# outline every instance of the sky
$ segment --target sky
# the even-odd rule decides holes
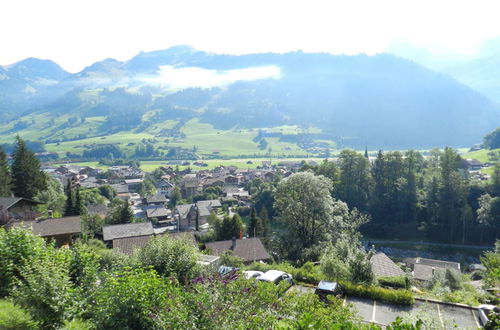
[[[500,36],[500,1],[490,0],[460,1],[438,0],[390,0],[308,1],[254,0],[249,1],[231,0],[184,0],[180,1],[160,0],[121,1],[110,0],[8,0],[0,2],[0,65],[7,65],[29,57],[51,59],[70,72],[77,72],[97,61],[107,58],[115,58],[124,62],[142,51],[158,50],[181,44],[216,53],[239,54],[262,52],[283,52],[299,50],[307,52],[328,52],[334,54],[382,53],[393,41],[402,41],[440,53],[472,54],[478,51],[482,42]]]

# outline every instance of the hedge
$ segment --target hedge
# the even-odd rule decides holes
[[[348,281],[338,281],[345,294],[352,296],[377,300],[404,305],[412,305],[414,302],[413,294],[407,290],[399,290],[389,289],[373,286],[358,285]],[[256,270],[265,272],[269,270],[280,270],[291,274],[295,281],[311,284],[315,286],[321,281],[325,279],[325,276],[320,272],[319,267],[313,265],[313,263],[309,262],[298,268],[293,267],[290,263],[270,264],[264,264],[255,262],[244,268],[251,270]]]
[[[345,294],[348,295],[364,298],[383,301],[403,305],[411,305],[414,303],[414,299],[413,295],[410,291],[406,290],[398,290],[388,289],[372,286],[366,286],[354,284],[350,282],[344,281],[338,281]]]
[[[410,285],[409,279],[405,276],[395,276],[391,277],[381,277],[377,278],[378,281],[380,285],[384,287],[388,287],[399,288],[408,289]]]

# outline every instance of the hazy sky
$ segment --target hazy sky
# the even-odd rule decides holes
[[[421,47],[443,52],[474,53],[483,40],[500,36],[500,1],[420,0],[409,1],[401,0],[336,1],[210,0],[155,1],[151,0],[6,0],[0,2],[0,64],[5,65],[30,57],[52,59],[68,71],[76,72],[93,63],[108,57],[127,60],[142,50],[147,51],[162,49],[179,44],[188,44],[202,50],[220,53],[239,54],[253,52],[286,52],[300,49],[307,52],[322,51],[338,54],[373,53],[382,52],[392,40],[404,40]]]

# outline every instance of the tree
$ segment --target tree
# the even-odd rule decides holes
[[[77,189],[75,193],[75,200],[73,212],[74,215],[79,215],[83,214],[85,210],[83,205],[82,202],[80,192],[80,188],[77,188]]]
[[[461,160],[456,151],[451,148],[446,147],[440,158],[441,176],[441,185],[439,193],[440,202],[440,206],[439,210],[441,226],[449,235],[449,241],[452,242],[456,235],[456,231],[457,221],[461,218],[462,214],[461,213],[465,206],[468,186],[468,184],[462,174],[458,171],[461,161]]]
[[[247,229],[247,233],[249,237],[258,237],[262,236],[263,230],[261,220],[257,217],[255,208],[252,208],[250,217],[250,221]]]
[[[113,209],[111,217],[107,219],[107,223],[112,224],[122,224],[129,223],[133,222],[134,216],[129,204],[127,201],[119,201]]]
[[[275,195],[275,207],[278,213],[279,220],[283,223],[284,226],[288,252],[291,259],[301,257],[307,249],[311,248],[328,237],[327,230],[333,219],[333,199],[331,196],[332,182],[323,176],[316,176],[312,173],[308,172],[300,172],[290,176],[279,183]]]
[[[9,168],[8,166],[7,157],[7,156],[0,145],[0,197],[7,197],[11,196],[12,193],[11,188],[11,183],[12,181]]]
[[[45,213],[48,217],[48,210],[51,210],[53,217],[57,218],[63,215],[65,210],[65,204],[66,198],[63,187],[57,180],[47,176],[47,189],[44,190],[37,193],[35,199],[43,204],[38,207],[38,211]]]
[[[498,127],[492,132],[485,136],[484,139],[483,146],[486,148],[491,149],[495,149],[500,148],[500,127]]]
[[[65,191],[66,195],[66,201],[64,213],[64,216],[70,216],[74,215],[74,194],[72,186],[72,182],[71,179],[68,179]]]
[[[340,170],[340,182],[337,189],[335,191],[334,197],[347,203],[351,207],[355,207],[361,210],[366,210],[368,205],[368,201],[370,185],[369,166],[369,161],[362,155],[354,151],[348,150],[343,150],[340,154],[338,162]]]
[[[180,190],[178,186],[175,186],[171,197],[170,200],[171,207],[174,207],[179,204],[179,203],[182,199],[182,198]]]
[[[16,147],[13,156],[13,163],[11,168],[12,178],[12,190],[15,196],[33,199],[37,193],[46,189],[45,175],[40,169],[40,164],[33,151],[27,149],[25,142],[18,136],[16,138]]]
[[[141,265],[145,267],[150,266],[159,274],[165,277],[174,277],[182,283],[187,283],[198,272],[197,267],[197,256],[198,250],[189,237],[189,235],[183,235],[175,237],[167,235],[163,235],[151,238],[144,247],[137,251],[136,255]]]

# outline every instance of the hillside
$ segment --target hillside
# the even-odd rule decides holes
[[[120,142],[125,149],[132,149],[144,139],[149,139],[167,152],[171,147],[198,148],[198,153],[216,155],[264,155],[268,153],[302,155],[313,152],[322,152],[335,146],[377,149],[412,148],[428,148],[436,146],[468,146],[481,141],[483,135],[500,124],[500,110],[490,100],[448,76],[427,69],[415,63],[387,54],[374,55],[340,56],[318,53],[255,54],[238,56],[209,54],[183,45],[164,50],[139,54],[125,63],[109,59],[94,64],[75,74],[69,74],[51,61],[29,59],[0,69],[0,112],[7,114],[0,119],[0,143],[11,142],[16,133],[27,139],[47,142],[47,150],[80,152],[91,144]]]

